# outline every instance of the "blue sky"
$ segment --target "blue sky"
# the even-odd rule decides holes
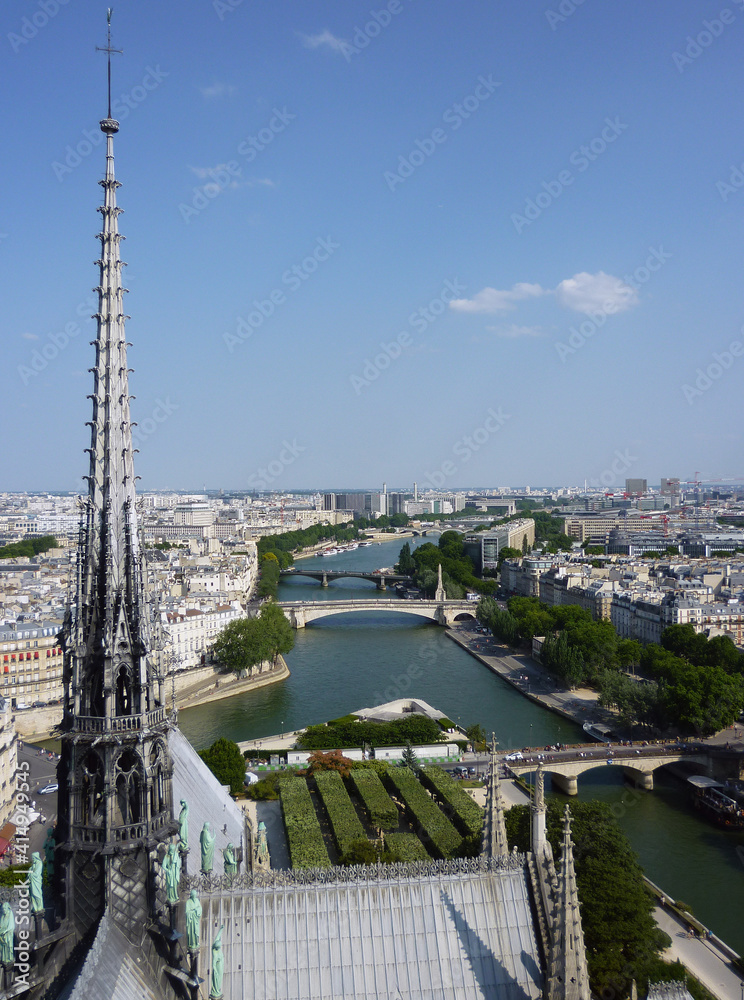
[[[623,484],[625,477],[735,478],[744,476],[742,451],[744,162],[741,111],[744,4],[679,0],[561,0],[333,2],[249,0],[122,0],[113,15],[113,97],[121,128],[115,144],[127,284],[134,416],[140,426],[137,465],[143,489],[266,486],[274,489],[424,485]],[[97,123],[105,114],[105,4],[77,0],[5,0],[0,37],[3,80],[0,245],[4,358],[0,387],[5,442],[0,489],[81,489],[89,412],[97,242],[104,154]]]

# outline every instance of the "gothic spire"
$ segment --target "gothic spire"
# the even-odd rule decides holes
[[[559,880],[558,895],[552,921],[553,938],[547,994],[549,1000],[590,1000],[590,990],[580,910],[575,876],[570,811],[568,804],[565,809],[561,869]]]
[[[542,858],[545,853],[547,843],[546,830],[546,807],[544,785],[544,772],[542,764],[538,764],[536,775],[535,793],[532,805],[532,843],[531,848],[534,855],[538,858]]]
[[[446,598],[446,593],[442,579],[442,566],[441,562],[438,566],[438,580],[434,599],[438,602],[443,602]]]
[[[501,855],[508,854],[508,845],[504,818],[505,810],[505,804],[501,790],[499,774],[499,765],[495,753],[496,741],[492,733],[492,746],[488,778],[481,853],[488,858],[495,858]]]

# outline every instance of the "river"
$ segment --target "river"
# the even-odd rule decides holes
[[[295,649],[286,657],[292,676],[276,685],[180,712],[180,727],[198,749],[209,745],[221,735],[236,740],[257,738],[324,722],[360,708],[411,695],[421,698],[464,726],[480,722],[489,733],[493,730],[502,748],[582,740],[580,727],[530,702],[449,639],[441,627],[406,613],[371,612],[330,617],[297,632]],[[688,902],[698,918],[740,953],[744,952],[744,931],[735,902],[744,902],[744,835],[720,831],[699,819],[693,811],[684,784],[664,771],[656,771],[654,792],[639,792],[624,784],[620,770],[609,766],[588,772],[579,778],[579,798],[610,802],[648,876],[674,898]],[[322,589],[316,581],[298,576],[281,582],[279,600],[326,600],[393,597],[376,590],[373,582],[341,579]],[[402,543],[400,539],[334,556],[297,560],[298,569],[375,569],[394,565]],[[427,541],[415,538],[412,547]]]

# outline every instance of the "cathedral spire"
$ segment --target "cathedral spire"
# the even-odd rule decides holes
[[[590,1000],[589,980],[574,865],[570,810],[567,804],[565,811],[564,821],[561,870],[559,880],[558,895],[552,921],[553,939],[547,992],[548,1000]]]
[[[501,855],[508,854],[508,844],[505,825],[505,805],[501,789],[499,773],[499,764],[496,758],[495,750],[496,746],[495,735],[492,734],[492,746],[489,769],[484,818],[481,853],[488,858],[495,858]]]
[[[83,499],[73,604],[68,608],[63,629],[65,703],[62,727],[58,837],[64,860],[63,890],[80,932],[85,933],[109,906],[124,933],[139,934],[153,907],[149,875],[158,845],[172,833],[172,770],[159,655],[161,644],[155,604],[148,598],[138,531],[124,307],[118,209],[113,143],[120,124],[110,116],[110,57],[113,52],[108,14],[109,116],[99,123],[106,138],[106,165],[101,212],[98,301],[93,378],[91,433],[87,497]]]
[[[438,602],[443,602],[446,598],[446,593],[442,579],[442,564],[439,562],[438,569],[438,580],[434,599]]]

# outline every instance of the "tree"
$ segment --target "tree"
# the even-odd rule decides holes
[[[466,729],[466,736],[473,746],[474,751],[485,748],[486,740],[486,734],[482,724],[473,724]]]
[[[257,618],[241,618],[228,623],[215,640],[211,648],[212,655],[224,668],[237,674],[250,670],[253,666],[266,661],[275,662],[278,655],[290,652],[294,645],[295,638],[293,630],[281,608],[271,600],[263,605]]]
[[[334,750],[327,752],[318,750],[311,754],[308,760],[307,773],[311,775],[319,771],[335,771],[339,773],[342,778],[348,777],[350,771],[353,763],[351,759],[344,757],[340,750]]]
[[[264,604],[256,621],[261,631],[263,643],[263,648],[266,653],[265,659],[271,659],[274,663],[278,655],[290,652],[294,646],[295,640],[295,633],[281,607],[271,601]]]
[[[209,749],[200,751],[199,755],[222,785],[229,785],[232,795],[244,790],[245,770],[245,760],[237,744],[225,738],[219,738]]]
[[[412,576],[416,570],[416,564],[411,554],[410,544],[406,541],[401,549],[397,566],[397,570],[400,574]]]
[[[417,774],[420,769],[420,764],[418,758],[413,749],[410,741],[407,741],[401,760],[400,766],[409,768],[412,771]]]

